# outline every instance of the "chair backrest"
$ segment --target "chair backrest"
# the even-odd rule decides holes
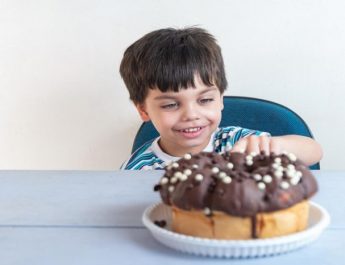
[[[273,136],[277,136],[291,134],[301,135],[313,138],[312,133],[305,121],[296,113],[285,106],[271,101],[255,98],[235,96],[224,96],[224,108],[222,112],[222,118],[220,126],[235,126],[269,132]],[[132,153],[146,142],[158,136],[158,133],[151,122],[144,122],[139,129],[134,140],[132,148]],[[320,169],[320,164],[318,163],[309,167],[312,169]]]

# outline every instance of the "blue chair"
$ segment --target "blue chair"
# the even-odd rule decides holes
[[[224,108],[222,112],[222,118],[220,126],[227,126],[231,125],[268,132],[273,136],[277,136],[291,134],[301,135],[313,138],[312,133],[305,121],[300,116],[290,109],[280,104],[271,101],[255,98],[235,96],[224,96]],[[132,148],[132,153],[146,142],[158,136],[158,133],[151,122],[144,122],[139,129],[134,140]],[[320,164],[318,163],[310,166],[310,169],[320,169]]]

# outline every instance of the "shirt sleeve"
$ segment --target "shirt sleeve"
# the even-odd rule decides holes
[[[214,151],[218,153],[223,153],[232,149],[233,145],[242,138],[244,138],[252,135],[263,136],[271,136],[269,132],[265,132],[257,130],[249,129],[236,126],[231,126],[227,127],[219,128],[218,132],[216,134],[214,141]]]

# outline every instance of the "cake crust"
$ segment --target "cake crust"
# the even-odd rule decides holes
[[[303,201],[289,208],[269,213],[259,213],[252,217],[243,217],[233,216],[217,211],[213,212],[212,216],[207,216],[201,211],[188,211],[182,210],[176,207],[172,207],[172,229],[174,232],[197,237],[213,239],[220,239],[235,240],[257,238],[268,238],[286,235],[304,230],[308,226],[309,205],[308,201]]]

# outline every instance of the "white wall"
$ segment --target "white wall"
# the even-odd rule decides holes
[[[305,119],[324,148],[324,157],[321,164],[323,169],[345,169],[342,152],[345,148],[344,129],[345,48],[345,2],[341,0],[314,0],[264,1],[250,0],[224,1],[204,0],[146,1],[84,0],[7,0],[0,0],[0,169],[116,169],[129,154],[133,138],[140,121],[129,100],[127,92],[118,72],[119,64],[126,47],[147,32],[163,27],[202,26],[215,35],[223,49],[229,83],[227,94],[260,97],[282,103],[293,109]]]

